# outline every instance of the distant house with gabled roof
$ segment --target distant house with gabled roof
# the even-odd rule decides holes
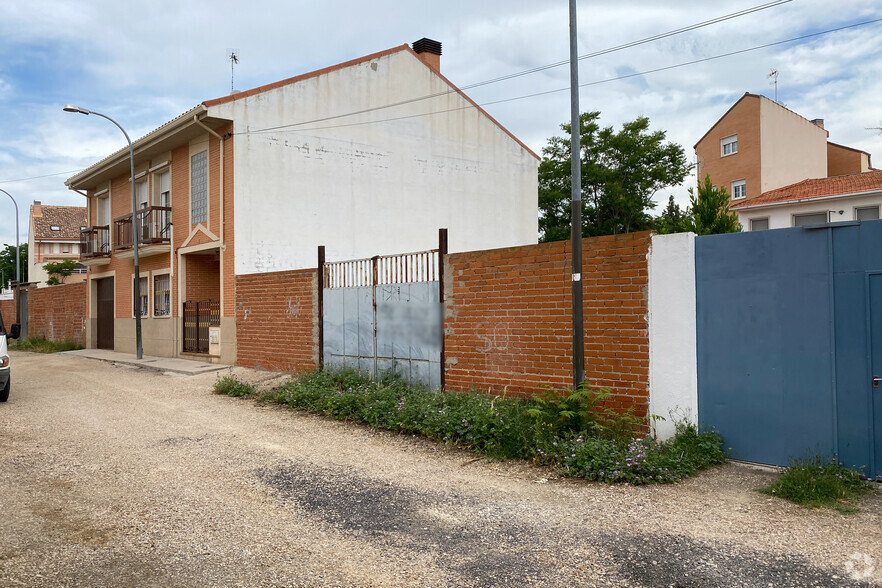
[[[697,174],[700,183],[708,174],[713,184],[728,189],[731,205],[755,199],[768,192],[809,179],[817,179],[871,171],[870,155],[865,152],[828,141],[829,133],[824,127],[824,119],[807,119],[779,103],[757,94],[745,93],[704,135],[694,146],[697,162]]]
[[[538,241],[538,156],[440,73],[441,44],[424,38],[411,46],[404,45],[267,85],[204,102],[134,142],[137,211],[133,215],[141,236],[134,245],[128,148],[119,151],[68,179],[65,185],[86,195],[89,220],[81,236],[81,262],[89,267],[89,316],[86,346],[133,352],[135,348],[134,312],[141,313],[144,354],[171,357],[185,354],[233,364],[236,358],[237,276],[317,267],[317,246],[325,245],[327,258],[333,260],[433,249],[438,243],[438,228],[448,228],[450,252],[530,244]],[[139,247],[140,275],[134,276],[134,246]],[[192,304],[203,318],[184,318]],[[134,280],[139,279],[140,301],[133,300]]]
[[[44,267],[46,263],[63,261],[67,259],[79,261],[80,232],[87,224],[87,207],[43,205],[40,201],[34,201],[30,208],[30,214],[28,240],[28,279],[38,287],[44,287],[49,277]],[[78,263],[73,274],[65,279],[65,283],[86,281],[86,267]]]

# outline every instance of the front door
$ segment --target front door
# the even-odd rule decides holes
[[[873,425],[871,430],[873,439],[871,446],[873,452],[874,472],[867,472],[877,477],[882,477],[882,274],[870,274],[869,279],[870,313],[869,322],[870,335],[871,371],[869,384],[870,388]]]
[[[97,299],[97,323],[96,327],[97,333],[97,348],[114,350],[114,320],[115,316],[114,293],[114,278],[104,278],[96,281]]]

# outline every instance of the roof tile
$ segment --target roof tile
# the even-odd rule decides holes
[[[64,241],[79,240],[81,227],[88,225],[86,207],[41,205],[42,215],[34,216],[34,206],[30,207],[34,228],[34,241],[46,240],[51,241]],[[54,225],[59,230],[51,230]]]
[[[730,209],[740,209],[762,204],[773,204],[794,202],[838,195],[855,194],[882,190],[882,170],[873,170],[868,172],[816,179],[808,179],[788,186],[765,192],[756,198],[730,205]]]

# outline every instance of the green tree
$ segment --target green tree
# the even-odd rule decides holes
[[[714,187],[708,174],[703,182],[699,184],[697,191],[689,188],[691,206],[688,212],[689,219],[688,230],[700,235],[704,235],[739,232],[743,229],[735,213],[729,210],[729,194],[724,186]]]
[[[580,114],[580,141],[583,236],[623,233],[652,228],[653,220],[646,211],[656,206],[651,197],[662,188],[681,183],[690,169],[682,146],[665,141],[665,131],[649,132],[649,118],[643,117],[625,123],[617,133],[612,127],[601,128],[598,123],[600,113],[595,111]],[[539,167],[539,181],[540,239],[545,242],[569,238],[571,189],[570,174],[570,124],[562,124],[561,128],[567,136],[550,138]]]
[[[684,212],[674,200],[674,197],[670,195],[668,203],[661,215],[654,220],[654,228],[661,234],[669,234],[689,231],[689,222],[691,211],[688,207]]]
[[[66,259],[59,262],[48,262],[44,264],[44,268],[49,276],[48,280],[45,282],[49,285],[54,285],[63,284],[65,279],[70,276],[73,272],[78,267],[78,263],[74,260],[70,259]]]
[[[8,245],[0,251],[0,283],[4,287],[8,287],[16,278],[15,249],[15,245]],[[25,283],[28,279],[28,265],[27,260],[28,256],[27,243],[20,245],[19,252],[21,281]]]

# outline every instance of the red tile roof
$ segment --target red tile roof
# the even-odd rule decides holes
[[[86,207],[57,206],[47,205],[31,205],[31,212],[33,220],[35,241],[76,241],[80,239],[80,231],[82,227],[87,225]],[[52,230],[52,227],[58,227],[58,230]],[[41,213],[37,212],[41,209]]]
[[[788,186],[765,192],[758,197],[730,205],[730,209],[740,209],[762,204],[768,205],[793,202],[840,195],[848,195],[869,192],[882,191],[882,170],[873,170],[868,172],[825,178],[805,180]]]

